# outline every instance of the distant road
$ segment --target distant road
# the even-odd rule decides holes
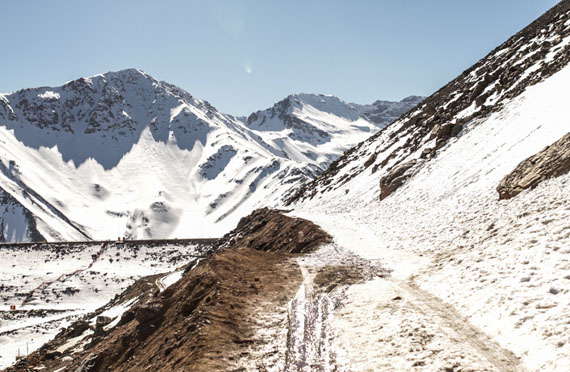
[[[133,245],[149,245],[153,246],[158,245],[185,245],[189,244],[208,245],[214,244],[220,239],[214,238],[201,238],[193,239],[157,239],[135,240],[127,240],[123,241],[113,240],[101,240],[79,241],[51,242],[22,242],[16,243],[4,242],[0,243],[0,248],[13,247],[27,247],[40,245],[61,246],[66,246],[80,244],[87,244],[100,245],[104,243],[123,243]]]

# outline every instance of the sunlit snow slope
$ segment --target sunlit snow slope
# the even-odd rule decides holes
[[[302,182],[313,178],[349,147],[364,139],[419,102],[420,98],[415,97],[383,106],[377,103],[366,106],[348,104],[334,97],[303,94],[288,97],[272,109],[260,111],[246,119],[220,113],[209,104],[168,83],[158,81],[138,69],[129,69],[76,80],[56,88],[27,89],[0,96],[0,241],[105,239],[125,236],[132,238],[201,237],[221,235],[235,225],[238,219],[260,205],[272,205],[291,195]]]
[[[469,334],[471,325],[487,334],[502,347],[513,352],[528,371],[569,371],[570,362],[570,173],[546,180],[533,189],[526,190],[509,200],[500,200],[496,189],[502,179],[520,163],[570,132],[570,1],[564,1],[509,40],[402,118],[348,152],[330,167],[325,174],[306,186],[293,201],[297,215],[310,219],[335,236],[336,243],[367,259],[376,260],[392,272],[390,280],[378,280],[350,288],[346,293],[345,306],[334,318],[336,344],[351,370],[391,370],[388,366],[398,366],[397,370],[431,370],[448,347],[439,345],[439,333],[450,327],[461,333],[457,339],[468,349],[479,354],[479,361],[493,364],[493,368],[480,369],[461,352],[443,361],[453,370],[520,370],[515,364],[505,366],[505,361],[495,360],[486,352],[496,347],[475,343]],[[379,180],[385,180],[392,175],[391,190],[380,200]],[[415,337],[423,340],[418,348],[408,347]],[[441,319],[447,320],[433,330],[429,329]],[[411,309],[420,315],[409,315]]]

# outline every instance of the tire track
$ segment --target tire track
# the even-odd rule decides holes
[[[337,245],[333,244],[297,260],[303,274],[303,282],[289,306],[289,328],[284,372],[313,371],[344,371],[364,369],[394,371],[406,368],[411,371],[438,370],[447,371],[526,372],[519,359],[510,351],[503,348],[489,336],[475,327],[452,307],[430,293],[421,289],[411,280],[400,280],[390,277],[385,269],[375,261],[366,260]],[[346,312],[348,320],[341,328],[336,318],[343,318]],[[375,278],[381,282],[380,286],[370,286]],[[404,363],[395,368],[393,362]],[[375,289],[386,292],[375,294]]]
[[[289,304],[289,328],[284,372],[314,371],[323,372],[343,371],[348,369],[339,360],[337,353],[338,349],[334,342],[334,331],[332,325],[332,319],[335,311],[343,305],[345,290],[351,285],[375,278],[387,276],[387,271],[378,264],[355,255],[335,244],[331,244],[296,260],[301,270],[303,281],[296,295]]]
[[[408,283],[404,282],[395,282],[402,290],[413,298],[417,305],[417,309],[424,314],[426,318],[436,318],[445,327],[453,330],[453,337],[458,338],[455,342],[466,344],[477,354],[483,357],[490,363],[500,372],[526,372],[519,359],[510,351],[501,347],[498,343],[492,340],[489,336],[472,325],[466,318],[462,316],[451,306],[445,303],[435,296],[421,289],[411,279]]]

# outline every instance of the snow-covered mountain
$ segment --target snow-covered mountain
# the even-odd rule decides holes
[[[219,236],[234,226],[238,219],[260,205],[272,205],[291,195],[301,183],[313,178],[348,148],[380,129],[396,115],[409,109],[421,99],[415,96],[394,104],[362,106],[346,103],[335,97],[304,94],[289,96],[269,110],[257,112],[246,119],[220,113],[209,104],[168,83],[158,81],[140,70],[128,69],[71,81],[60,87],[27,89],[0,96],[0,189],[4,201],[0,207],[0,238],[10,241],[41,240],[76,240],[112,238],[125,235],[131,238],[153,238]]]
[[[289,212],[260,209],[240,221],[236,229],[218,242],[215,252],[187,269],[142,280],[106,306],[63,331],[55,339],[9,370],[61,371],[170,371],[183,368],[199,371],[263,370],[268,371],[403,371],[568,372],[570,364],[570,112],[570,0],[564,0],[404,116],[334,160],[325,172],[289,199]],[[288,143],[316,146],[328,143],[319,135],[323,122],[302,116],[322,104],[340,121],[356,117],[351,109],[336,109],[334,99],[311,97],[311,104],[290,100],[251,117],[247,131],[254,133],[289,131]],[[30,249],[28,254],[45,270],[52,264]],[[265,149],[280,148],[272,137],[255,142]],[[11,283],[5,291],[17,297],[19,291]],[[7,167],[9,175],[21,174],[15,165]],[[18,259],[16,252],[6,251],[6,260]],[[23,329],[15,339],[24,346]],[[37,317],[29,306],[22,312]],[[11,270],[9,280],[22,274]],[[90,250],[81,254],[89,261]]]
[[[334,96],[326,95],[302,94],[294,94],[277,103],[271,108],[253,113],[245,119],[246,125],[258,136],[266,139],[270,146],[278,155],[281,150],[281,155],[286,158],[317,165],[324,169],[347,149],[346,139],[362,135],[366,137],[376,132],[379,128],[383,128],[419,103],[424,97],[410,96],[399,102],[383,101],[377,101],[370,105],[360,105],[347,103]]]

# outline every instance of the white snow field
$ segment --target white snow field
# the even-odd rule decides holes
[[[334,236],[336,245],[392,271],[390,276],[351,286],[345,291],[342,304],[329,321],[336,354],[347,370],[364,371],[570,371],[570,174],[549,180],[508,200],[499,201],[496,189],[501,179],[523,160],[556,141],[570,131],[570,65],[541,83],[528,87],[521,95],[505,103],[502,109],[485,118],[470,121],[457,138],[453,138],[395,193],[380,202],[378,182],[387,167],[373,174],[369,169],[350,180],[341,187],[296,204],[292,214],[312,220]],[[337,179],[366,161],[367,156],[360,156],[336,175]],[[395,123],[382,133],[377,147],[399,126]],[[419,158],[421,148],[409,158]],[[387,155],[387,151],[378,155],[379,159]]]
[[[422,97],[411,97],[400,102],[377,102],[371,105],[350,104],[332,96],[305,94],[291,95],[271,108],[243,118],[222,114],[209,104],[168,83],[158,81],[140,70],[130,69],[74,80],[60,87],[28,89],[0,96],[0,241],[73,241],[91,239],[115,239],[118,235],[136,239],[219,237],[235,226],[240,218],[259,206],[275,205],[295,191],[302,182],[313,178],[347,149],[374,133],[418,102]]]
[[[105,305],[141,277],[155,274],[168,273],[149,284],[162,291],[181,277],[181,267],[190,262],[198,262],[209,248],[202,243],[170,243],[159,244],[126,242],[94,243],[4,245],[0,247],[0,260],[3,268],[0,274],[0,368],[4,368],[15,362],[18,355],[27,355],[49,341],[64,327],[68,326],[75,320]],[[118,304],[100,315],[113,318],[113,322],[106,327],[114,327],[124,311],[136,303],[134,299],[125,304]],[[15,310],[10,310],[10,305],[16,306]]]

